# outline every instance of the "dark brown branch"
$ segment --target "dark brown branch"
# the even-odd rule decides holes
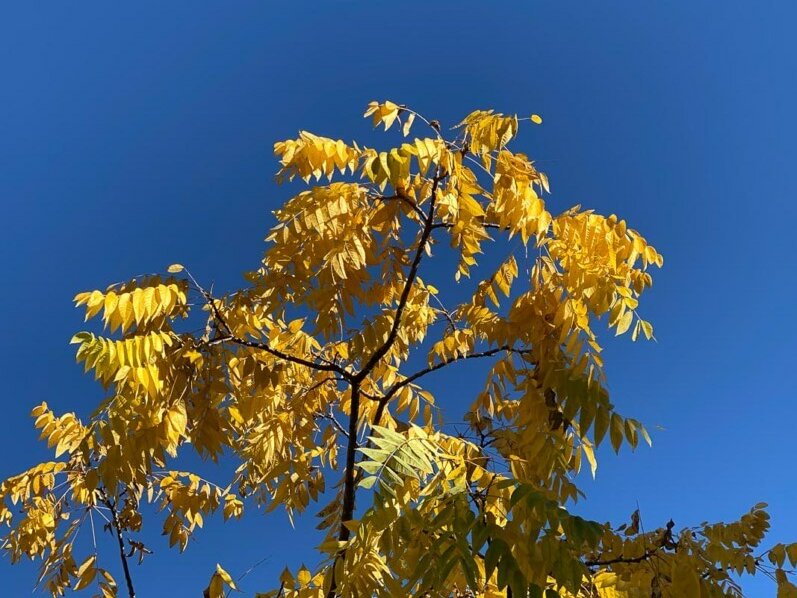
[[[336,377],[329,377],[317,382],[311,386],[303,389],[300,395],[298,395],[299,398],[303,397],[312,392],[320,388],[326,384],[330,382],[345,381],[345,379]]]
[[[655,555],[663,546],[658,546],[643,553],[643,554],[637,557],[616,557],[612,559],[602,560],[589,560],[584,562],[584,565],[588,567],[597,567],[606,566],[614,564],[630,564],[639,563],[648,559]]]
[[[348,380],[352,375],[343,368],[333,363],[320,363],[289,354],[269,346],[269,344],[243,339],[232,334],[228,334],[210,340],[206,345],[210,346],[227,342],[264,351],[282,360],[302,365],[315,370],[320,371],[334,372],[340,374],[344,379]]]
[[[419,371],[396,383],[387,390],[380,400],[374,416],[374,424],[378,425],[381,420],[384,410],[392,397],[402,388],[420,378],[455,362],[492,356],[501,352],[512,352],[520,354],[529,352],[529,350],[516,348],[507,345],[488,350],[482,352],[459,355]]]
[[[205,298],[212,311],[214,318],[218,323],[225,335],[211,340],[206,345],[218,344],[224,342],[231,342],[239,345],[262,350],[283,360],[305,366],[320,371],[336,372],[348,380],[351,376],[344,368],[333,363],[319,363],[285,353],[266,344],[240,338],[235,335],[216,304],[215,299],[191,276],[192,280],[200,292]]]
[[[116,536],[119,548],[120,557],[122,564],[128,591],[129,598],[135,598],[135,593],[124,544],[124,539],[121,526],[115,504],[109,498],[105,498],[104,502],[112,516],[112,526]]]
[[[412,264],[409,272],[397,306],[392,326],[387,339],[372,355],[358,374],[354,376],[354,381],[358,383],[364,379],[378,362],[386,355],[397,338],[403,312],[405,308],[432,230],[435,210],[436,194],[439,184],[445,175],[439,174],[434,177],[430,197],[430,207]]]
[[[349,540],[351,532],[345,523],[353,518],[356,496],[355,489],[355,463],[357,447],[357,431],[359,416],[359,407],[360,397],[359,386],[356,382],[351,385],[351,396],[348,432],[348,440],[346,452],[346,463],[344,475],[344,487],[341,512],[341,525],[338,538],[341,543]],[[345,550],[337,553],[332,566],[332,575],[330,587],[327,597],[332,598],[336,596],[337,585],[335,578],[335,570],[338,563],[345,555]]]
[[[406,203],[420,218],[422,223],[426,221],[426,215],[420,207],[406,195],[402,193],[396,193],[395,195],[389,196],[383,196],[379,195],[371,197],[378,201],[393,201],[397,200]]]
[[[355,384],[351,388],[350,416],[348,428],[348,433],[349,441],[347,445],[346,460],[346,466],[344,480],[344,489],[341,516],[341,521],[343,522],[351,520],[353,516],[355,499],[354,484],[354,479],[355,461],[357,448],[357,431],[359,416],[359,410],[360,398],[359,387]],[[349,529],[344,524],[340,531],[339,538],[342,542],[348,540],[350,533]]]
[[[359,372],[353,376],[346,373],[344,377],[351,383],[351,404],[350,408],[343,495],[341,514],[341,526],[338,541],[347,542],[351,532],[344,522],[352,520],[355,508],[356,484],[355,460],[357,448],[357,429],[359,416],[360,382],[365,379],[375,366],[388,352],[397,338],[402,316],[411,292],[424,251],[431,235],[434,217],[437,187],[445,175],[438,172],[433,181],[430,197],[430,205],[428,217],[424,214],[424,227],[401,295],[396,310],[392,326],[387,339],[371,356]],[[335,577],[335,570],[338,563],[345,554],[342,550],[336,556],[332,565],[332,578],[327,598],[335,598],[337,587]]]
[[[508,231],[510,227],[503,227],[498,224],[492,223],[486,223],[482,222],[481,226],[485,228]],[[452,228],[455,223],[438,222],[432,225],[432,229],[435,230],[441,228]]]
[[[361,388],[360,392],[361,396],[373,401],[378,401],[382,398],[379,396],[373,395],[364,391]]]

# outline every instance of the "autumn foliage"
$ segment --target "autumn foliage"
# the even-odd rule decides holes
[[[135,562],[149,556],[141,509],[148,503],[160,508],[162,530],[171,545],[184,551],[210,514],[233,519],[283,508],[291,517],[318,516],[320,553],[315,569],[288,569],[258,596],[306,598],[429,597],[689,597],[740,596],[739,575],[765,574],[775,578],[780,596],[797,596],[785,569],[797,565],[797,544],[760,548],[769,525],[765,505],[756,505],[737,521],[677,529],[672,522],[641,522],[638,511],[619,527],[583,519],[570,511],[580,495],[576,476],[582,468],[596,472],[596,447],[607,441],[614,450],[651,441],[641,422],[617,412],[607,390],[598,331],[652,340],[654,327],[642,317],[641,297],[652,285],[651,269],[663,266],[663,256],[623,219],[551,201],[548,178],[512,144],[520,126],[536,127],[542,119],[476,110],[450,130],[399,104],[372,102],[365,114],[388,131],[395,124],[406,140],[384,151],[304,132],[273,147],[280,164],[277,181],[300,179],[310,185],[277,209],[260,268],[245,275],[245,287],[217,295],[199,274],[175,263],[165,272],[77,295],[76,304],[103,324],[74,336],[78,361],[99,381],[106,397],[89,417],[54,413],[45,403],[34,408],[32,417],[55,457],[1,483],[0,520],[8,526],[2,547],[12,561],[28,558],[41,561],[40,585],[54,596],[85,588],[104,598],[135,594]],[[460,413],[443,412],[423,384],[439,371],[476,360],[486,367],[484,386],[458,402]],[[236,466],[232,478],[212,481],[181,468],[181,455],[192,452],[214,463],[222,457]],[[207,577],[206,597],[218,598],[237,585],[221,565]],[[107,531],[86,542],[81,530],[94,525]],[[445,416],[466,422],[454,432]],[[426,274],[436,259],[434,282]]]

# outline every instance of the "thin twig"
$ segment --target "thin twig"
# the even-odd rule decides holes
[[[246,577],[255,569],[269,559],[271,555],[267,555],[269,556],[264,557],[255,563],[235,580],[239,583]],[[226,595],[225,593],[226,598],[229,598],[231,591],[232,593],[232,588],[228,588]]]
[[[617,557],[601,561],[602,560],[590,560],[584,561],[584,565],[588,567],[595,567],[606,566],[614,564],[630,564],[642,562],[653,556],[663,547],[659,546],[655,548],[647,550],[641,555],[637,557]]]
[[[347,438],[349,438],[349,433],[335,417],[331,411],[328,413],[318,414],[317,417],[323,419],[330,421],[335,428],[343,435]]]
[[[498,224],[494,223],[481,222],[480,224],[483,228],[488,229],[492,229],[508,231],[510,230],[510,227],[505,227]],[[454,223],[442,222],[437,222],[432,225],[432,229],[435,230],[441,228],[452,228],[456,225]]]
[[[420,218],[423,223],[426,219],[426,215],[420,207],[406,195],[402,193],[397,193],[391,196],[373,195],[371,198],[378,201],[390,201],[397,200],[406,203]]]
[[[397,338],[403,312],[405,308],[432,230],[437,190],[440,182],[446,175],[438,174],[434,179],[430,195],[430,208],[413,261],[410,268],[394,317],[392,326],[387,339],[372,355],[359,373],[354,376],[354,380],[358,383],[364,379],[378,362],[386,355]]]
[[[336,372],[347,379],[351,376],[345,369],[333,363],[320,363],[285,353],[264,343],[246,340],[236,336],[223,316],[211,294],[201,286],[187,270],[185,271],[199,291],[205,298],[212,311],[214,319],[218,322],[225,334],[209,341],[205,344],[209,346],[225,342],[231,342],[239,345],[262,350],[283,360],[302,365],[315,370]]]
[[[129,598],[135,598],[135,592],[124,545],[124,539],[121,526],[115,504],[106,496],[104,502],[110,511],[112,516],[112,526],[115,531],[119,548],[120,557],[122,564],[128,591]]]
[[[432,231],[438,185],[447,176],[439,171],[434,178],[429,199],[430,204],[429,213],[425,218],[423,230],[406,280],[395,313],[391,329],[386,340],[371,356],[359,372],[353,376],[346,375],[351,385],[351,398],[349,418],[348,436],[341,517],[341,525],[338,538],[340,542],[347,542],[351,533],[344,523],[352,519],[355,507],[356,487],[355,459],[358,446],[357,437],[360,397],[360,384],[388,352],[397,338],[403,314],[423,256]],[[335,572],[336,566],[346,552],[342,551],[337,553],[332,565],[332,578],[327,598],[335,598],[337,591]]]
[[[88,510],[91,527],[92,535],[92,540],[95,554],[97,553],[97,549],[96,534],[95,525],[93,519],[92,508],[89,506]]]
[[[454,330],[458,329],[456,322],[454,321],[452,316],[440,299],[438,298],[436,294],[430,293],[430,294],[434,301],[436,301],[439,306],[439,309],[442,313],[450,326]]]
[[[511,352],[519,354],[529,353],[529,349],[514,348],[506,345],[500,347],[477,353],[464,354],[456,356],[419,371],[411,375],[396,383],[387,390],[381,399],[374,416],[374,424],[378,425],[388,402],[400,389],[420,378],[432,372],[439,370],[452,363],[459,361],[488,357],[503,352]]]
[[[404,105],[400,105],[400,110],[414,115],[432,129],[435,133],[439,139],[443,139],[440,129],[440,125],[435,121],[431,121],[429,120],[419,113],[411,109]]]

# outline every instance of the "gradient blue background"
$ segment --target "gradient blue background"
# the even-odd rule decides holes
[[[578,203],[624,216],[665,254],[665,267],[643,305],[643,314],[655,323],[658,343],[611,343],[606,357],[614,400],[624,414],[641,418],[654,433],[654,448],[603,456],[596,481],[583,480],[589,498],[578,511],[602,519],[622,520],[639,505],[647,528],[673,518],[679,526],[737,517],[759,500],[770,502],[776,540],[797,540],[794,446],[795,227],[796,49],[793,39],[797,7],[791,0],[646,2],[611,0],[600,2],[214,2],[6,2],[0,9],[0,199],[2,206],[0,301],[3,416],[0,422],[0,478],[49,455],[37,440],[27,413],[38,401],[87,414],[101,392],[75,365],[68,339],[83,323],[70,301],[74,294],[180,261],[205,280],[229,289],[259,260],[272,211],[288,192],[274,186],[271,143],[303,128],[348,139],[372,134],[360,115],[368,100],[392,98],[451,125],[475,107],[544,115],[545,124],[524,137],[524,147],[552,179],[554,210]],[[247,594],[273,587],[283,565],[314,564],[312,521],[292,532],[283,515],[251,515],[243,523],[209,525],[181,558],[155,532],[149,536],[157,555],[133,570],[140,597],[198,597],[218,559],[235,576],[266,558],[242,583]],[[0,596],[29,596],[35,569],[0,562]],[[476,380],[465,367],[432,381],[433,389],[455,399],[471,391]],[[750,597],[775,595],[771,583],[759,579],[745,585]],[[118,572],[115,554],[109,549],[104,564]]]

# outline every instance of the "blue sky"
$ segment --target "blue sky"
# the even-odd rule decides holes
[[[91,411],[101,392],[77,367],[68,340],[83,322],[70,303],[74,294],[181,261],[204,279],[230,289],[259,258],[273,211],[288,195],[273,184],[272,142],[304,129],[349,139],[372,135],[361,114],[368,100],[391,98],[451,125],[475,107],[544,115],[545,123],[523,138],[523,147],[551,177],[554,209],[578,204],[622,215],[665,255],[665,264],[641,309],[655,325],[658,343],[610,343],[606,357],[613,399],[623,413],[643,420],[654,433],[654,448],[602,457],[596,481],[583,480],[588,497],[579,512],[600,519],[622,520],[639,505],[645,525],[654,528],[672,517],[679,526],[737,517],[758,501],[770,502],[776,540],[797,540],[792,430],[797,414],[794,374],[795,208],[797,50],[792,39],[797,7],[792,1],[586,2],[217,2],[195,1],[105,3],[86,0],[78,3],[5,3],[0,10],[0,195],[5,229],[0,239],[3,264],[0,300],[5,342],[0,345],[4,401],[0,432],[0,478],[47,457],[26,414],[43,399],[59,410]],[[218,560],[236,577],[265,557],[243,584],[249,594],[272,587],[284,564],[314,563],[312,522],[291,531],[283,515],[252,515],[243,523],[209,526],[181,558],[168,550],[157,532],[151,536],[156,555],[134,570],[139,596],[198,596]],[[4,596],[29,596],[35,575],[32,566],[13,566],[0,562]],[[461,370],[429,383],[441,396],[460,397],[471,390],[476,374]],[[769,582],[751,581],[745,586],[750,597],[773,595]]]

